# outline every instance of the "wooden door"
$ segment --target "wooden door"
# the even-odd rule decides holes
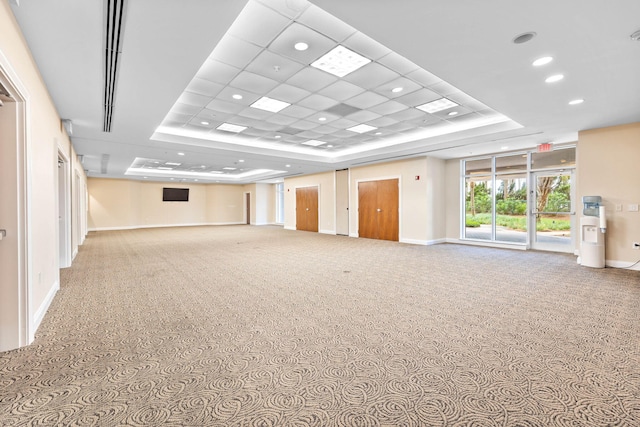
[[[398,179],[360,182],[358,186],[359,214],[359,237],[396,241],[399,241],[399,196]]]
[[[250,193],[246,193],[245,197],[246,199],[246,224],[248,225],[250,224],[251,214],[251,195]]]
[[[296,189],[296,228],[297,230],[318,232],[318,187],[305,187]]]

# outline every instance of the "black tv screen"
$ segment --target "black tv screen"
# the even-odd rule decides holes
[[[188,202],[189,198],[189,188],[163,188],[163,202],[171,201]]]

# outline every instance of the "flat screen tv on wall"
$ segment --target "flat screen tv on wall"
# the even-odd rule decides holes
[[[181,202],[188,202],[189,198],[189,188],[163,188],[163,201],[166,202],[174,201]]]

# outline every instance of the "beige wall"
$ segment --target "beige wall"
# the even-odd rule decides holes
[[[602,197],[608,219],[605,237],[605,257],[609,266],[618,267],[626,267],[640,259],[640,250],[632,250],[632,242],[640,242],[640,212],[629,212],[629,204],[640,204],[640,180],[638,164],[640,160],[640,122],[625,125],[584,131],[579,133],[577,156],[577,189],[578,201],[581,209],[581,200],[583,195],[598,195]],[[621,205],[622,211],[616,211],[616,205]],[[635,269],[640,269],[636,264]]]
[[[457,159],[446,160],[445,169],[445,194],[444,203],[446,211],[446,238],[451,241],[460,239],[461,200],[461,161]]]
[[[319,212],[318,223],[319,232],[329,234],[335,234],[335,171],[284,179],[284,193],[285,217],[284,228],[289,229],[296,230],[296,188],[317,186],[319,190],[318,195]]]
[[[57,160],[59,149],[69,161],[69,183],[75,187],[71,178],[73,171],[78,171],[81,186],[85,179],[85,175],[81,165],[79,165],[69,139],[61,124],[59,116],[36,66],[7,1],[1,1],[0,6],[0,53],[3,59],[1,64],[5,71],[17,77],[17,85],[25,90],[27,121],[26,136],[28,141],[27,158],[28,189],[27,202],[29,214],[28,231],[30,236],[27,244],[29,248],[29,256],[27,277],[30,296],[30,306],[28,310],[29,334],[34,332],[59,286],[58,212],[57,208],[58,190],[56,185],[58,173]],[[69,187],[71,198],[70,204],[78,213],[71,215],[82,215],[82,208],[75,198],[78,193]],[[77,246],[83,239],[76,229],[70,242],[72,254],[77,251]],[[17,287],[15,283],[2,282],[2,289]],[[2,174],[12,172],[3,169]]]
[[[89,230],[123,229],[145,227],[160,227],[167,226],[243,224],[244,191],[255,191],[255,184],[249,186],[216,184],[195,184],[150,182],[119,179],[88,178],[89,202]],[[162,202],[162,187],[189,188],[189,202]],[[252,192],[252,205],[255,202]],[[255,211],[252,207],[252,218]]]

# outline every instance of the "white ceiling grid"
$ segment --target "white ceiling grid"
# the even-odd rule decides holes
[[[289,2],[270,0],[250,0],[165,118],[156,133],[187,137],[184,143],[196,139],[302,153],[330,161],[341,156],[507,121],[508,119],[314,5],[304,0],[295,3],[300,9],[292,10]],[[342,78],[314,68],[310,64],[341,44],[371,61]],[[432,114],[417,110],[417,106],[439,99],[446,96],[460,105]],[[264,96],[291,104],[277,113],[254,108],[250,105]],[[246,127],[242,132],[230,134],[217,128],[225,123]],[[307,50],[296,50],[293,45],[301,41],[308,45]],[[366,125],[366,131],[347,130],[362,125]]]

